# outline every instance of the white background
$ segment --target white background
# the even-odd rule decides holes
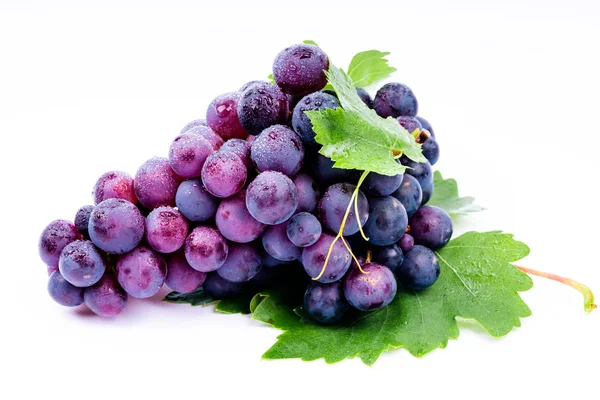
[[[570,398],[598,396],[597,375],[600,335],[600,313],[585,315],[579,293],[556,283],[535,278],[535,288],[523,295],[535,314],[509,336],[499,340],[485,336],[480,328],[463,325],[460,340],[419,360],[400,350],[385,354],[371,369],[355,359],[330,366],[321,361],[260,361],[261,354],[274,342],[277,331],[243,316],[216,315],[209,309],[132,299],[123,314],[111,321],[55,305],[46,294],[46,268],[37,256],[37,239],[44,226],[55,218],[72,218],[78,207],[91,202],[90,191],[98,175],[115,168],[134,173],[142,162],[154,155],[166,155],[169,143],[187,121],[203,116],[208,103],[219,93],[234,90],[247,81],[266,77],[274,57],[283,47],[309,38],[318,42],[339,66],[345,66],[355,52],[372,48],[391,51],[390,62],[399,69],[394,78],[411,86],[420,101],[420,114],[432,122],[443,152],[438,167],[446,176],[458,179],[462,194],[474,195],[489,210],[463,220],[457,231],[503,229],[530,245],[532,252],[522,265],[574,277],[600,292],[598,249],[600,218],[597,204],[600,91],[600,7],[598,1],[392,1],[388,2],[260,1],[0,1],[0,102],[2,298],[0,397],[5,399],[40,398],[80,399],[229,398],[427,398]]]

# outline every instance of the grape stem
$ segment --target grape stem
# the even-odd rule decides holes
[[[583,295],[584,299],[584,310],[589,313],[598,307],[594,302],[594,297],[593,293],[590,288],[583,284],[568,278],[563,277],[553,274],[535,270],[528,268],[520,266],[515,266],[515,267],[528,274],[542,277],[556,281],[567,285],[579,291]]]

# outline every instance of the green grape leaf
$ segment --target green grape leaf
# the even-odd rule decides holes
[[[427,204],[430,205],[439,207],[445,210],[450,216],[465,215],[474,212],[485,210],[483,207],[473,204],[475,198],[470,196],[464,197],[459,197],[458,190],[458,186],[456,180],[451,178],[447,179],[444,179],[439,171],[435,171],[434,176],[434,192]]]
[[[450,339],[457,339],[459,335],[458,318],[475,320],[492,336],[501,337],[520,325],[520,319],[532,314],[518,294],[533,287],[531,279],[510,263],[527,256],[529,249],[525,244],[514,240],[512,235],[496,231],[486,233],[468,232],[453,240],[437,254],[441,271],[438,281],[430,288],[420,292],[399,292],[394,301],[384,308],[375,312],[358,314],[342,324],[334,326],[319,325],[301,316],[280,300],[282,294],[276,291],[258,293],[252,301],[253,318],[264,322],[284,331],[277,339],[276,343],[262,356],[266,359],[299,358],[305,360],[324,359],[328,364],[349,358],[360,357],[365,364],[372,365],[384,351],[403,347],[415,356],[420,357],[438,348],[444,348]]]
[[[364,88],[389,77],[397,69],[388,65],[388,60],[384,57],[390,54],[389,52],[383,52],[376,50],[369,50],[358,53],[352,58],[348,70],[348,74],[355,86]]]
[[[250,314],[250,301],[252,300],[254,293],[241,293],[238,295],[232,297],[219,300],[210,295],[201,287],[190,293],[179,293],[174,291],[167,294],[163,300],[167,302],[185,304],[189,304],[192,306],[216,304],[215,311],[227,314]]]
[[[313,45],[319,47],[320,47],[315,41],[311,40],[304,40],[303,43],[306,44]]]

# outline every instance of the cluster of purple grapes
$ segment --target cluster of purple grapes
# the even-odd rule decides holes
[[[124,309],[128,295],[145,299],[156,294],[164,284],[178,293],[189,293],[201,288],[218,299],[240,293],[249,282],[264,281],[269,272],[300,263],[310,280],[304,296],[304,311],[318,322],[328,324],[338,322],[351,306],[362,311],[376,310],[389,304],[396,294],[398,282],[404,290],[422,290],[432,285],[439,275],[439,263],[433,251],[446,245],[453,233],[450,216],[437,207],[425,206],[433,191],[432,165],[437,161],[440,151],[429,123],[417,115],[417,101],[410,88],[391,82],[380,89],[373,100],[365,90],[357,88],[358,96],[382,117],[393,117],[410,132],[420,132],[416,140],[423,142],[423,151],[429,162],[416,163],[404,157],[397,161],[411,168],[406,173],[388,177],[371,172],[358,190],[357,183],[363,171],[333,168],[333,162],[320,154],[311,122],[304,111],[341,107],[334,91],[322,91],[327,81],[324,72],[330,66],[326,54],[316,46],[303,44],[286,48],[276,56],[273,68],[274,83],[253,80],[235,92],[220,95],[209,105],[206,117],[187,124],[171,144],[167,158],[153,158],[145,162],[133,177],[121,171],[108,172],[98,179],[93,190],[94,205],[83,206],[76,214],[74,222],[55,220],[44,229],[39,242],[40,257],[47,264],[49,275],[48,291],[53,299],[63,306],[77,306],[83,303],[99,316],[114,316]],[[358,196],[355,208],[348,207],[355,192]],[[370,239],[366,242],[360,230]]]

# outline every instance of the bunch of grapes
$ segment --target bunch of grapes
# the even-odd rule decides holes
[[[201,288],[217,299],[240,293],[245,286],[264,279],[272,271],[302,264],[308,284],[304,296],[304,312],[321,324],[338,323],[350,309],[373,311],[389,305],[399,290],[425,290],[435,282],[441,269],[434,251],[446,245],[453,233],[452,220],[442,209],[425,205],[434,192],[432,166],[439,158],[439,149],[431,124],[417,115],[418,103],[412,91],[401,83],[389,83],[380,88],[373,99],[361,87],[356,89],[360,98],[381,117],[393,117],[416,138],[429,162],[417,163],[403,156],[396,161],[408,167],[405,174],[391,176],[334,168],[331,160],[320,154],[313,127],[305,111],[341,107],[334,91],[324,90],[329,62],[325,53],[315,45],[303,44],[288,47],[278,54],[273,65],[274,83],[253,80],[236,91],[218,96],[209,106],[205,118],[189,122],[171,144],[167,158],[153,158],[143,163],[134,177],[118,170],[101,175],[93,189],[93,203],[78,210],[73,221],[55,220],[44,229],[39,242],[40,256],[49,269],[48,294],[61,305],[74,307],[83,304],[100,316],[117,316],[126,306],[128,296],[147,298],[155,295],[163,285],[184,294]]]

